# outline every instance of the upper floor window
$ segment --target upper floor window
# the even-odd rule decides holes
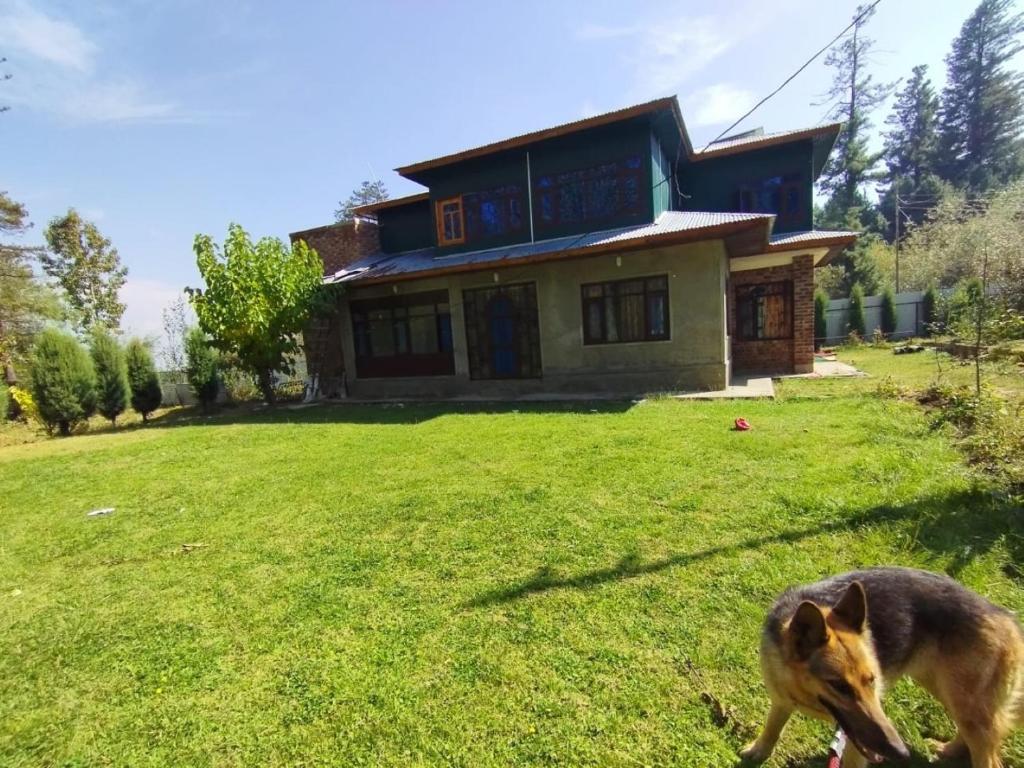
[[[605,163],[597,166],[541,176],[535,182],[536,213],[542,223],[555,226],[612,219],[620,215],[640,213],[642,205],[641,187],[643,175],[642,160],[638,154],[615,162]]]
[[[439,200],[436,204],[436,214],[439,245],[451,245],[465,242],[465,231],[462,200],[462,196]]]
[[[524,228],[523,205],[523,190],[519,184],[510,184],[499,187],[462,195],[466,233],[470,242],[493,237],[499,237],[520,231]]]
[[[780,221],[796,221],[802,216],[802,182],[800,173],[793,173],[766,178],[758,182],[740,186],[738,193],[738,211],[745,212],[772,213],[777,215]]]
[[[594,344],[663,340],[669,339],[668,278],[663,275],[651,277],[582,285],[584,344]]]
[[[765,284],[737,286],[735,293],[736,305],[737,335],[739,339],[747,341],[754,340],[789,339],[793,336],[792,281],[781,281]]]

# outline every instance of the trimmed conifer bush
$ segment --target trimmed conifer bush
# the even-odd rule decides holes
[[[141,415],[144,422],[148,421],[148,417],[161,403],[162,395],[158,373],[149,350],[143,342],[137,339],[132,339],[127,345],[125,353],[132,408]]]
[[[92,334],[90,351],[95,369],[96,379],[97,410],[114,425],[118,416],[128,408],[130,392],[126,362],[122,348],[115,338],[105,329],[96,329]]]
[[[186,373],[189,385],[205,411],[215,401],[218,393],[220,379],[218,354],[210,345],[205,333],[197,327],[191,329],[187,334],[185,339],[186,365]]]
[[[816,348],[820,348],[825,342],[827,334],[827,317],[828,297],[822,290],[816,290],[814,296],[814,324],[815,342]]]
[[[934,331],[937,318],[937,293],[934,285],[929,285],[923,294],[921,305],[921,320],[923,327],[922,331],[925,336],[930,336]]]
[[[70,435],[75,425],[91,416],[96,411],[96,376],[92,360],[86,351],[73,336],[53,329],[47,329],[41,333],[33,350],[31,370],[31,393],[42,421],[50,432],[56,428],[61,435]]]
[[[897,325],[897,313],[895,296],[891,287],[884,287],[881,297],[881,329],[883,333],[887,335],[895,332]]]
[[[8,420],[10,405],[10,400],[7,386],[3,384],[0,384],[0,424]]]
[[[855,333],[862,339],[866,336],[866,324],[864,306],[864,292],[859,282],[852,287],[849,299],[848,328],[851,333]]]

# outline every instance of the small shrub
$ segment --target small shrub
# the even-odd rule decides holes
[[[185,337],[186,373],[189,385],[205,411],[216,401],[220,383],[220,366],[217,353],[210,345],[206,336],[199,328],[192,328]]]
[[[891,287],[887,286],[883,291],[881,297],[881,331],[886,334],[893,334],[896,330],[898,321],[895,296]]]
[[[858,347],[863,345],[863,339],[860,334],[855,331],[851,330],[847,337],[846,344],[847,346]]]
[[[849,299],[848,327],[851,334],[856,333],[862,340],[866,335],[866,324],[864,308],[864,294],[861,285],[858,283],[853,286]]]
[[[0,383],[0,423],[6,422],[8,418],[10,406],[10,398],[7,386]]]
[[[875,393],[878,397],[886,399],[900,399],[906,397],[909,393],[908,388],[900,384],[890,375],[886,375],[883,379],[880,380],[876,386]]]
[[[223,382],[228,398],[235,403],[252,402],[261,399],[261,393],[254,380],[252,374],[236,367],[229,367],[223,373]]]
[[[96,375],[96,388],[97,410],[115,426],[118,416],[127,409],[130,395],[130,388],[124,352],[115,338],[106,330],[98,329],[93,331],[90,350]]]
[[[125,355],[126,359],[128,377],[131,393],[131,404],[133,409],[140,414],[144,422],[148,421],[149,415],[160,406],[162,395],[159,377],[150,351],[144,343],[137,339],[132,339],[127,346]]]
[[[876,327],[872,333],[872,345],[877,348],[884,348],[888,347],[888,342],[885,334],[881,329]]]
[[[27,423],[34,424],[40,426],[46,426],[39,412],[39,410],[30,391],[13,385],[9,390],[10,396],[15,405],[18,417]]]
[[[42,331],[33,350],[31,373],[31,392],[41,419],[51,433],[56,427],[62,435],[70,435],[75,425],[89,418],[96,411],[96,377],[93,363],[89,355],[73,336],[51,329]]]
[[[937,296],[935,286],[929,285],[922,298],[921,307],[921,318],[923,326],[923,335],[929,336],[938,331],[937,324],[938,319],[937,314]]]
[[[279,401],[288,401],[293,402],[301,400],[305,393],[305,383],[296,379],[291,379],[278,384],[274,386],[275,398]]]
[[[814,322],[816,345],[819,349],[826,342],[827,330],[827,317],[828,297],[822,290],[816,290],[814,296]]]

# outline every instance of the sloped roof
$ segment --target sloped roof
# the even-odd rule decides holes
[[[440,256],[434,247],[394,254],[377,253],[361,258],[334,274],[325,277],[325,283],[373,283],[456,272],[464,272],[567,258],[594,255],[607,251],[623,251],[662,246],[707,239],[743,236],[743,241],[736,240],[737,248],[753,241],[756,250],[765,248],[774,216],[770,214],[745,213],[689,212],[668,211],[661,214],[654,223],[556,238],[543,241]]]
[[[398,198],[392,198],[378,202],[355,207],[352,209],[354,213],[361,214],[368,214],[383,209],[402,206],[417,202],[429,200],[430,196],[429,192],[423,192],[405,196]]]
[[[808,128],[741,136],[733,139],[723,139],[693,153],[694,159],[702,160],[776,145],[809,138],[826,138],[830,135],[834,138],[840,131],[842,124],[837,122],[815,126]]]
[[[799,248],[827,248],[826,254],[815,266],[823,266],[828,264],[848,246],[854,243],[859,233],[852,231],[809,230],[805,231],[775,234],[770,237],[767,252],[780,252],[792,250]]]

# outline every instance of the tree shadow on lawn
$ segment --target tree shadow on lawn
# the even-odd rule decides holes
[[[506,402],[486,401],[418,402],[419,401],[376,403],[354,402],[319,403],[307,405],[283,404],[272,406],[245,404],[234,406],[219,406],[207,413],[196,407],[178,408],[151,419],[147,425],[137,424],[117,431],[146,428],[171,428],[187,426],[220,426],[228,424],[327,424],[335,423],[356,424],[415,424],[450,415],[537,414],[563,414],[596,415],[625,413],[638,403],[632,400],[559,400]]]
[[[1024,581],[1024,539],[1021,535],[1024,509],[1010,498],[977,487],[967,491],[927,497],[905,506],[882,506],[858,512],[813,526],[745,539],[735,543],[719,545],[695,552],[681,553],[647,562],[635,554],[627,554],[614,565],[566,577],[558,576],[549,566],[543,566],[524,581],[491,590],[465,603],[466,608],[489,607],[557,589],[589,589],[611,582],[624,580],[717,557],[779,544],[789,544],[824,535],[880,525],[897,525],[915,550],[951,559],[945,570],[954,578],[971,562],[997,545],[1004,545],[1010,557],[1004,571],[1012,578]]]

